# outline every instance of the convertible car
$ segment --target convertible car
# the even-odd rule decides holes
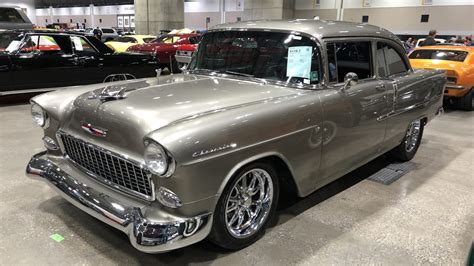
[[[120,82],[108,85],[91,85],[44,94],[31,99],[33,121],[44,130],[43,140],[46,150],[33,156],[27,166],[27,174],[50,185],[63,197],[85,212],[127,234],[132,245],[139,250],[150,253],[164,252],[190,245],[206,238],[226,249],[239,249],[250,245],[261,237],[275,213],[281,191],[292,191],[302,198],[384,153],[399,161],[408,161],[414,157],[420,145],[424,128],[442,109],[443,94],[446,78],[443,70],[412,70],[399,39],[387,30],[372,25],[333,21],[294,20],[290,21],[256,21],[218,25],[204,35],[188,70],[181,74],[165,76],[156,79]]]
[[[137,44],[141,44],[148,43],[156,39],[156,36],[148,35],[125,35],[127,36],[122,36],[117,38],[114,40],[104,43],[115,51],[120,52],[124,52],[130,47]]]
[[[474,87],[474,47],[467,46],[439,45],[437,46],[430,46],[420,47],[413,51],[409,56],[410,62],[414,68],[429,69],[438,69],[445,70],[447,74],[447,78],[448,82],[444,93],[445,95],[445,100],[455,104],[457,108],[468,111],[472,111],[474,103],[473,93]]]
[[[51,90],[51,88],[75,85],[82,85],[102,82],[114,76],[137,78],[150,77],[156,75],[155,71],[158,67],[156,59],[149,55],[133,53],[116,53],[94,37],[88,37],[76,34],[51,31],[27,30],[17,30],[0,32],[0,95],[46,90]]]
[[[155,40],[148,43],[133,45],[126,50],[132,52],[137,52],[155,55],[159,62],[162,68],[168,67],[173,73],[181,72],[175,58],[176,50],[180,48],[181,45],[192,44],[196,44],[199,42],[201,35],[192,33],[193,34],[170,34],[161,36]]]

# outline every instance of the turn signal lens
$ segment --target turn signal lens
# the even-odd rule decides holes
[[[158,201],[163,205],[167,207],[173,208],[177,208],[182,206],[182,203],[178,196],[175,193],[168,189],[163,187],[159,187],[158,191],[157,196]]]

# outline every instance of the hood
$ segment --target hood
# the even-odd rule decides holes
[[[245,106],[258,104],[269,100],[294,94],[296,93],[295,89],[238,80],[194,75],[174,75],[160,79],[160,84],[146,87],[146,83],[128,83],[119,85],[128,90],[124,99],[102,102],[98,99],[90,99],[90,95],[101,91],[102,89],[83,94],[75,100],[68,117],[62,127],[66,131],[102,146],[108,146],[119,152],[125,151],[141,156],[143,148],[143,138],[148,134],[158,129],[171,125],[178,125],[182,121],[188,121],[194,118]],[[84,123],[90,124],[94,127],[107,130],[107,137],[95,137],[81,128]]]
[[[174,47],[172,46],[176,44],[157,43],[145,43],[141,44],[137,44],[130,47],[129,48],[130,51],[137,51],[148,52],[152,52],[156,50],[162,49],[166,49],[170,47]]]

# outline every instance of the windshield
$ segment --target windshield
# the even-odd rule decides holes
[[[178,42],[181,38],[181,36],[179,35],[164,35],[162,36],[161,36],[152,41],[152,42],[157,43],[161,43],[172,44]]]
[[[223,31],[205,34],[200,42],[198,52],[190,67],[191,70],[201,70],[271,80],[293,84],[314,84],[318,83],[321,77],[319,54],[314,41],[306,37],[287,33],[260,31]]]
[[[116,42],[131,43],[135,43],[137,42],[136,39],[135,39],[131,37],[120,37],[115,40]]]
[[[16,33],[0,33],[0,51],[3,51],[12,52],[18,49],[21,43],[21,41],[23,37],[23,35]]]
[[[468,52],[462,51],[439,50],[427,50],[424,49],[420,50],[416,50],[412,52],[409,56],[410,59],[430,59],[445,60],[450,61],[463,62],[467,56]]]

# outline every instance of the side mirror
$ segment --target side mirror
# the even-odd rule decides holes
[[[343,90],[345,90],[351,87],[352,86],[357,85],[359,79],[357,74],[353,72],[348,72],[344,77],[344,83]]]

